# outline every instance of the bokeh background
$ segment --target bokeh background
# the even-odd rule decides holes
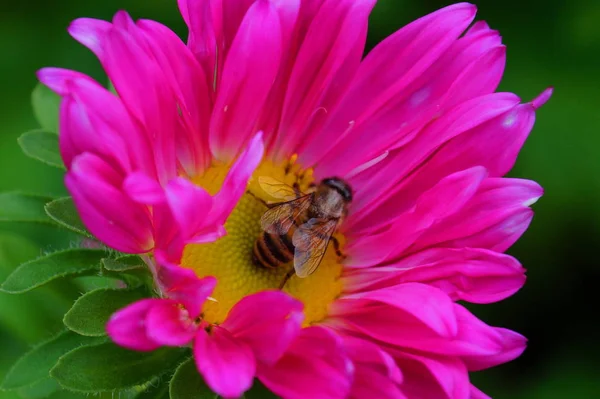
[[[535,206],[536,216],[530,229],[510,252],[521,260],[528,270],[528,283],[517,295],[501,303],[472,308],[488,323],[514,329],[526,335],[531,342],[524,355],[512,363],[473,375],[475,383],[494,398],[600,398],[598,305],[599,262],[595,252],[600,248],[600,53],[600,4],[597,0],[502,0],[478,0],[479,17],[500,31],[508,48],[508,63],[501,89],[518,93],[525,101],[531,99],[549,85],[555,86],[555,96],[538,113],[538,121],[511,175],[534,179],[544,186],[546,194]],[[134,17],[156,19],[170,26],[184,38],[186,33],[174,0],[53,0],[23,0],[19,2],[3,2],[0,6],[0,111],[0,191],[17,190],[47,194],[65,194],[61,171],[44,166],[22,155],[16,141],[19,134],[37,127],[30,105],[30,94],[36,83],[34,72],[44,66],[60,66],[84,71],[101,80],[106,79],[93,55],[69,37],[65,29],[71,20],[83,16],[109,19],[117,9],[127,9]],[[0,379],[15,359],[37,341],[49,337],[61,327],[61,316],[78,293],[76,286],[60,282],[25,295],[15,296],[0,293]],[[0,223],[0,281],[18,263],[41,253],[71,245],[73,237],[44,226],[21,226]],[[372,15],[369,36],[369,47],[410,21],[450,2],[430,0],[380,0]],[[0,393],[0,398],[17,398],[14,393]]]

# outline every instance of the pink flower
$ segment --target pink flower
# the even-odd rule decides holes
[[[153,21],[132,21],[124,11],[116,14],[112,23],[90,19],[74,20],[68,31],[97,55],[119,94],[115,96],[88,77],[75,72],[51,68],[40,70],[39,79],[62,96],[60,146],[67,169],[66,183],[87,228],[103,242],[122,252],[155,254],[150,264],[161,299],[146,299],[115,314],[107,329],[118,344],[137,350],[192,343],[198,368],[211,388],[224,397],[237,397],[249,388],[255,376],[282,398],[441,398],[462,399],[487,397],[469,383],[469,373],[516,359],[525,348],[525,338],[509,330],[486,325],[457,302],[492,303],[514,294],[525,282],[525,271],[516,259],[503,254],[527,229],[533,214],[530,206],[543,194],[540,185],[529,180],[502,178],[511,168],[534,123],[536,110],[552,96],[549,88],[531,102],[522,104],[516,94],[495,92],[504,70],[505,50],[498,33],[475,19],[476,8],[466,2],[450,6],[415,21],[380,43],[362,60],[369,14],[376,0],[218,0],[209,2],[180,0],[178,4],[190,30],[187,47],[167,28]],[[287,268],[267,269],[252,261],[253,248],[262,232],[259,221],[270,199],[257,183],[260,176],[274,178],[305,191],[327,177],[340,177],[353,189],[349,213],[337,227],[335,237],[344,256],[339,257],[331,244],[315,273],[303,279],[293,275],[278,292]]]
[[[163,262],[157,270],[156,281],[165,297],[141,300],[113,314],[107,326],[107,331],[113,340],[120,345],[134,350],[145,351],[153,350],[161,346],[182,346],[193,342],[196,364],[209,386],[226,398],[237,398],[251,386],[258,367],[268,367],[277,361],[289,347],[290,343],[299,334],[302,317],[302,303],[279,291],[264,291],[245,297],[232,308],[228,317],[222,325],[210,325],[202,319],[201,310],[203,304],[215,287],[216,280],[210,276],[199,280],[193,271]],[[273,310],[264,313],[267,308]],[[305,330],[302,335],[309,333]]]

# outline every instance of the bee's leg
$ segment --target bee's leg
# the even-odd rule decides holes
[[[340,244],[336,237],[332,236],[331,239],[332,243],[337,256],[343,260],[344,259],[347,257],[346,255],[342,253]]]
[[[287,282],[295,273],[295,269],[293,267],[285,276],[278,288],[280,290],[282,290]]]

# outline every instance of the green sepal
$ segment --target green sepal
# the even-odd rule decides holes
[[[116,311],[144,297],[144,290],[129,290],[123,289],[119,290],[102,288],[84,294],[76,300],[72,307],[64,316],[63,321],[66,327],[79,334],[89,336],[102,336],[106,335],[105,327],[111,315]]]
[[[59,110],[61,97],[40,82],[34,89],[32,93],[32,105],[35,116],[42,129],[50,132],[57,133],[58,131]]]
[[[0,287],[0,290],[10,293],[22,293],[47,283],[57,278],[72,275],[79,275],[85,273],[97,273],[101,271],[100,263],[101,259],[106,257],[106,252],[102,250],[92,249],[69,249],[49,254],[22,264],[11,273]]]
[[[28,352],[18,360],[8,372],[0,388],[4,390],[10,390],[30,386],[49,377],[49,372],[56,364],[60,357],[74,349],[87,345],[93,345],[101,342],[105,339],[85,337],[69,331],[63,331],[52,338],[38,345]]]
[[[178,367],[173,376],[169,384],[170,399],[215,399],[219,398],[219,395],[215,394],[206,384],[199,373],[194,362],[193,358],[189,358]]]
[[[73,201],[72,197],[63,197],[49,202],[44,205],[45,213],[55,222],[59,225],[74,232],[89,237],[93,237],[87,230],[80,218]]]
[[[22,134],[18,139],[18,142],[25,155],[42,162],[48,165],[62,169],[65,169],[59,150],[58,137],[56,134],[48,132],[44,130],[34,130]]]
[[[18,389],[18,393],[22,398],[27,399],[39,399],[46,398],[60,388],[58,384],[55,380],[49,376],[29,386],[24,387]]]
[[[139,269],[144,267],[144,262],[139,256],[135,255],[125,255],[115,258],[107,258],[102,260],[103,265],[106,270],[118,272],[126,271],[130,270]]]
[[[0,222],[23,222],[50,223],[52,222],[43,210],[46,203],[53,199],[47,196],[14,192],[0,193]]]
[[[108,342],[95,346],[87,346],[73,350],[62,357],[50,372],[51,376],[57,380],[61,386],[72,391],[93,393],[111,391],[134,387],[150,382],[172,369],[188,351],[187,348],[177,348],[165,347],[149,352],[140,352],[127,350]]]

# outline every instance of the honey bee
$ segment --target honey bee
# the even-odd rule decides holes
[[[293,267],[279,286],[280,290],[294,273],[301,278],[311,275],[319,266],[327,250],[329,242],[333,243],[338,256],[342,256],[338,242],[333,235],[341,220],[346,216],[348,207],[352,199],[352,188],[341,179],[335,177],[323,179],[310,193],[303,193],[297,188],[267,177],[258,177],[259,184],[263,190],[271,196],[284,201],[270,206],[261,219],[262,233],[256,241],[253,248],[253,260],[257,265],[268,268],[284,267],[293,260]]]

